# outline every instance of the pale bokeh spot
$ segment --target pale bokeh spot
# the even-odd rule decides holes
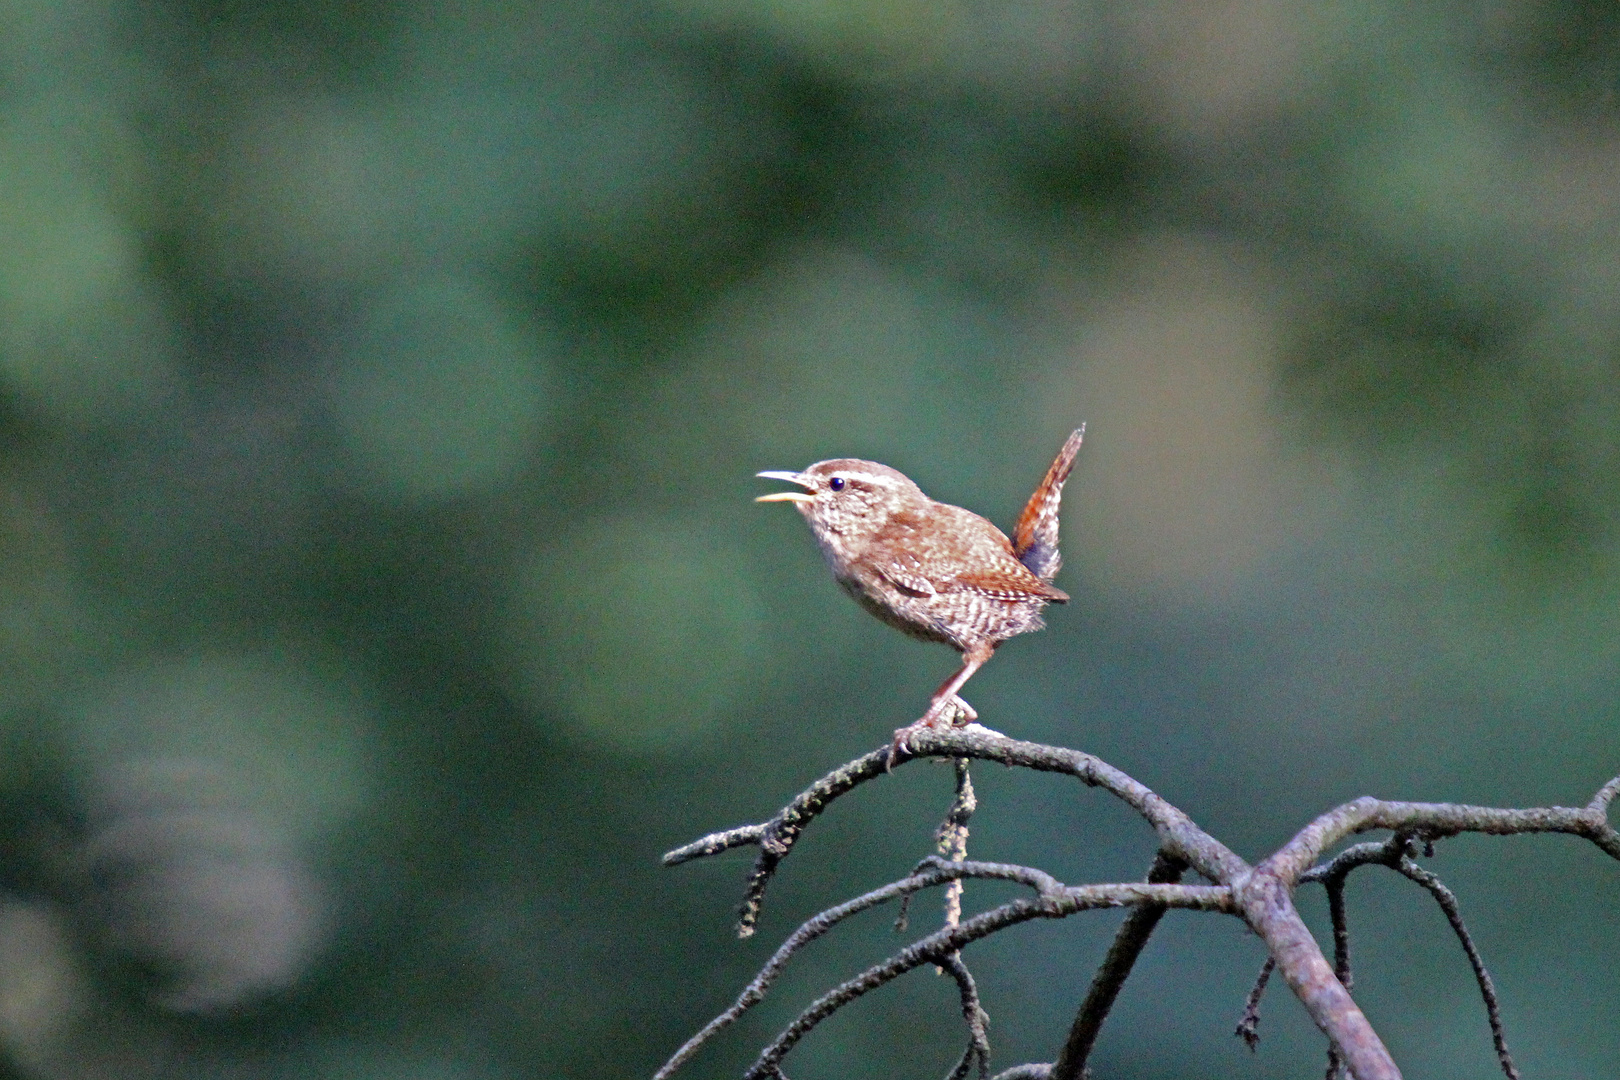
[[[76,950],[65,911],[46,903],[10,899],[0,902],[0,1039],[9,1057],[32,1071],[39,1071],[59,1050],[87,1005],[88,980]]]
[[[913,413],[929,395],[929,311],[923,295],[909,279],[856,252],[834,249],[807,249],[786,257],[719,299],[702,328],[682,348],[682,361],[667,394],[694,402],[689,408],[716,409],[733,420],[732,430],[774,468],[780,455],[816,446],[869,447],[900,443],[914,426]]]
[[[214,1013],[268,997],[295,984],[322,944],[330,921],[326,894],[302,854],[276,823],[232,796],[232,779],[215,761],[172,757],[126,761],[99,772],[89,793],[92,833],[83,853],[90,887],[80,906],[80,922],[108,953],[133,959],[145,966],[150,1001],[174,1012]]]
[[[1161,0],[1116,7],[1118,64],[1131,80],[1126,84],[1153,121],[1182,139],[1210,143],[1235,130],[1250,128],[1268,112],[1275,112],[1304,92],[1315,76],[1321,41],[1332,39],[1325,14],[1286,0],[1226,0],[1217,3]]]
[[[1217,248],[1169,236],[1147,245],[1122,267],[1120,289],[1084,303],[1065,333],[1069,359],[1044,396],[1053,420],[1088,421],[1088,436],[1066,496],[1066,556],[1105,589],[1120,591],[1150,590],[1170,600],[1225,602],[1249,585],[1273,553],[1299,533],[1318,511],[1306,492],[1314,481],[1304,462],[1286,448],[1272,402],[1273,370],[1279,351],[1279,315],[1254,277]]]

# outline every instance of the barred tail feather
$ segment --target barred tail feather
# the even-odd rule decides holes
[[[1021,514],[1013,538],[1014,553],[1030,571],[1043,581],[1050,583],[1059,571],[1062,562],[1059,546],[1059,510],[1062,488],[1072,469],[1075,458],[1083,439],[1085,428],[1084,423],[1071,434]]]

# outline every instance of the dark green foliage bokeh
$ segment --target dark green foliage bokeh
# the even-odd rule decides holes
[[[1008,523],[1071,427],[1090,425],[1065,506],[1066,591],[1045,633],[1011,642],[967,691],[992,728],[1096,752],[1153,786],[1248,858],[1263,856],[1318,811],[1357,795],[1524,805],[1582,802],[1620,767],[1620,272],[1620,19],[1603,3],[922,3],[915,0],[627,0],[618,4],[2,1],[0,11],[0,1046],[8,1076],[455,1078],[643,1077],[733,995],[797,920],[911,867],[949,801],[949,771],[919,763],[837,805],[785,864],[755,940],[731,937],[741,856],[660,871],[658,854],[705,832],[755,819],[915,716],[954,658],[888,631],[837,594],[796,514],[754,504],[754,472],[854,454],[900,467],[932,494]],[[1480,936],[1526,1076],[1609,1077],[1620,1054],[1620,870],[1573,841],[1448,841],[1435,862]],[[1230,1034],[1261,953],[1230,919],[1170,917],[1103,1035],[1097,1077],[1296,1076],[1321,1067],[1318,1036],[1275,985],[1254,1058]],[[1475,1077],[1494,1069],[1482,1008],[1441,916],[1414,888],[1367,871],[1351,885],[1359,998],[1412,1076]],[[984,772],[970,851],[1081,881],[1137,878],[1152,856],[1145,829],[1100,796],[1045,778]],[[1118,916],[1021,928],[973,952],[1000,1066],[1050,1058]],[[949,982],[918,973],[832,1021],[796,1054],[793,1077],[943,1076],[963,1040]],[[878,916],[815,945],[762,1007],[690,1065],[690,1076],[734,1076],[800,1006],[896,945]]]

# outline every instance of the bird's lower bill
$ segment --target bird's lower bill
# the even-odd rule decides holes
[[[761,478],[774,479],[792,483],[807,487],[814,487],[813,483],[808,481],[799,472],[768,470],[755,474]],[[788,502],[803,503],[812,501],[813,494],[798,492],[781,492],[758,497],[756,502]]]

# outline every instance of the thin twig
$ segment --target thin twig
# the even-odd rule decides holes
[[[1410,856],[1403,856],[1396,867],[1400,872],[1429,891],[1439,905],[1459,940],[1472,967],[1486,1007],[1494,1045],[1501,1068],[1508,1080],[1521,1080],[1513,1062],[1506,1043],[1505,1034],[1493,981],[1472,938],[1463,921],[1455,895],[1436,875],[1420,866]]]
[[[1334,948],[1333,973],[1347,993],[1352,989],[1353,977],[1350,956],[1350,942],[1344,896],[1347,873],[1354,864],[1337,874],[1330,874],[1323,882],[1326,890]],[[1325,1080],[1341,1080],[1345,1071],[1337,1045],[1330,1037],[1328,1041]]]
[[[665,854],[662,858],[662,866],[671,867],[695,859],[716,854],[734,847],[749,845],[757,845],[765,834],[766,826],[762,824],[752,824],[738,827],[706,836]]]
[[[967,853],[968,822],[976,809],[977,803],[969,772],[968,759],[958,758],[953,760],[956,782],[952,805],[935,834],[937,853],[949,861],[964,861]],[[959,878],[947,884],[944,901],[944,926],[954,926],[960,923],[963,881]],[[911,893],[901,898],[894,927],[896,933],[903,933],[908,928]],[[948,974],[944,967],[939,967],[936,972],[941,975]]]
[[[940,855],[950,861],[962,861],[967,857],[968,823],[976,809],[977,802],[970,775],[968,758],[956,758],[953,762],[955,774],[955,793],[951,808],[936,833],[936,846]],[[959,878],[946,887],[944,902],[944,926],[954,926],[960,924],[964,881]]]
[[[940,963],[941,969],[952,976],[958,984],[963,1016],[969,1031],[969,1042],[959,1062],[947,1076],[947,1080],[965,1080],[976,1060],[980,1080],[988,1080],[990,1052],[988,1037],[989,1017],[981,1007],[976,985],[959,952],[947,955]]]
[[[1345,903],[1345,876],[1328,877],[1325,883],[1334,945],[1334,975],[1348,992],[1353,989],[1353,974],[1350,955],[1350,941]]]
[[[1051,1080],[1079,1080],[1085,1073],[1087,1062],[1106,1018],[1136,961],[1166,909],[1161,906],[1141,906],[1132,911],[1118,930],[1108,952],[1094,977],[1085,999],[1077,1013],[1060,1054],[1051,1069]],[[1175,883],[1184,875],[1186,864],[1160,852],[1149,869],[1147,881],[1153,883]]]
[[[1355,845],[1341,852],[1327,863],[1315,865],[1299,875],[1298,884],[1321,883],[1331,878],[1343,879],[1352,870],[1360,866],[1372,864],[1389,865],[1389,846],[1387,841],[1373,841]]]
[[[1254,985],[1246,1000],[1244,1009],[1234,1034],[1242,1039],[1252,1053],[1256,1051],[1260,1040],[1258,1025],[1260,1019],[1259,1006],[1269,979],[1275,967],[1275,959],[1268,956],[1256,978]]]
[[[936,963],[970,943],[1012,925],[1038,918],[1063,918],[1083,910],[1151,903],[1236,914],[1229,889],[1218,886],[1131,884],[1060,886],[1056,893],[1017,899],[969,918],[956,927],[944,928],[910,945],[823,995],[800,1014],[761,1054],[755,1065],[745,1075],[745,1080],[760,1080],[810,1031],[843,1006],[922,964]],[[941,871],[966,864],[941,864]]]
[[[729,1008],[714,1018],[677,1050],[655,1075],[653,1080],[664,1080],[683,1064],[716,1033],[732,1023],[761,1000],[794,953],[851,916],[896,898],[908,896],[916,891],[966,877],[1014,881],[1029,886],[1039,894],[1056,894],[1064,888],[1057,880],[1037,870],[1006,864],[961,862],[952,863],[930,856],[908,877],[873,890],[820,913],[805,922],[781,945]]]
[[[1340,853],[1327,863],[1315,866],[1299,876],[1301,883],[1316,882],[1323,884],[1327,898],[1334,945],[1334,974],[1347,992],[1353,988],[1353,975],[1350,957],[1350,942],[1345,902],[1345,886],[1349,873],[1360,866],[1376,864],[1393,866],[1412,843],[1410,834],[1398,833],[1383,842],[1367,842],[1353,846]],[[1345,1074],[1345,1066],[1336,1043],[1330,1037],[1326,1053],[1325,1080],[1342,1080]]]

